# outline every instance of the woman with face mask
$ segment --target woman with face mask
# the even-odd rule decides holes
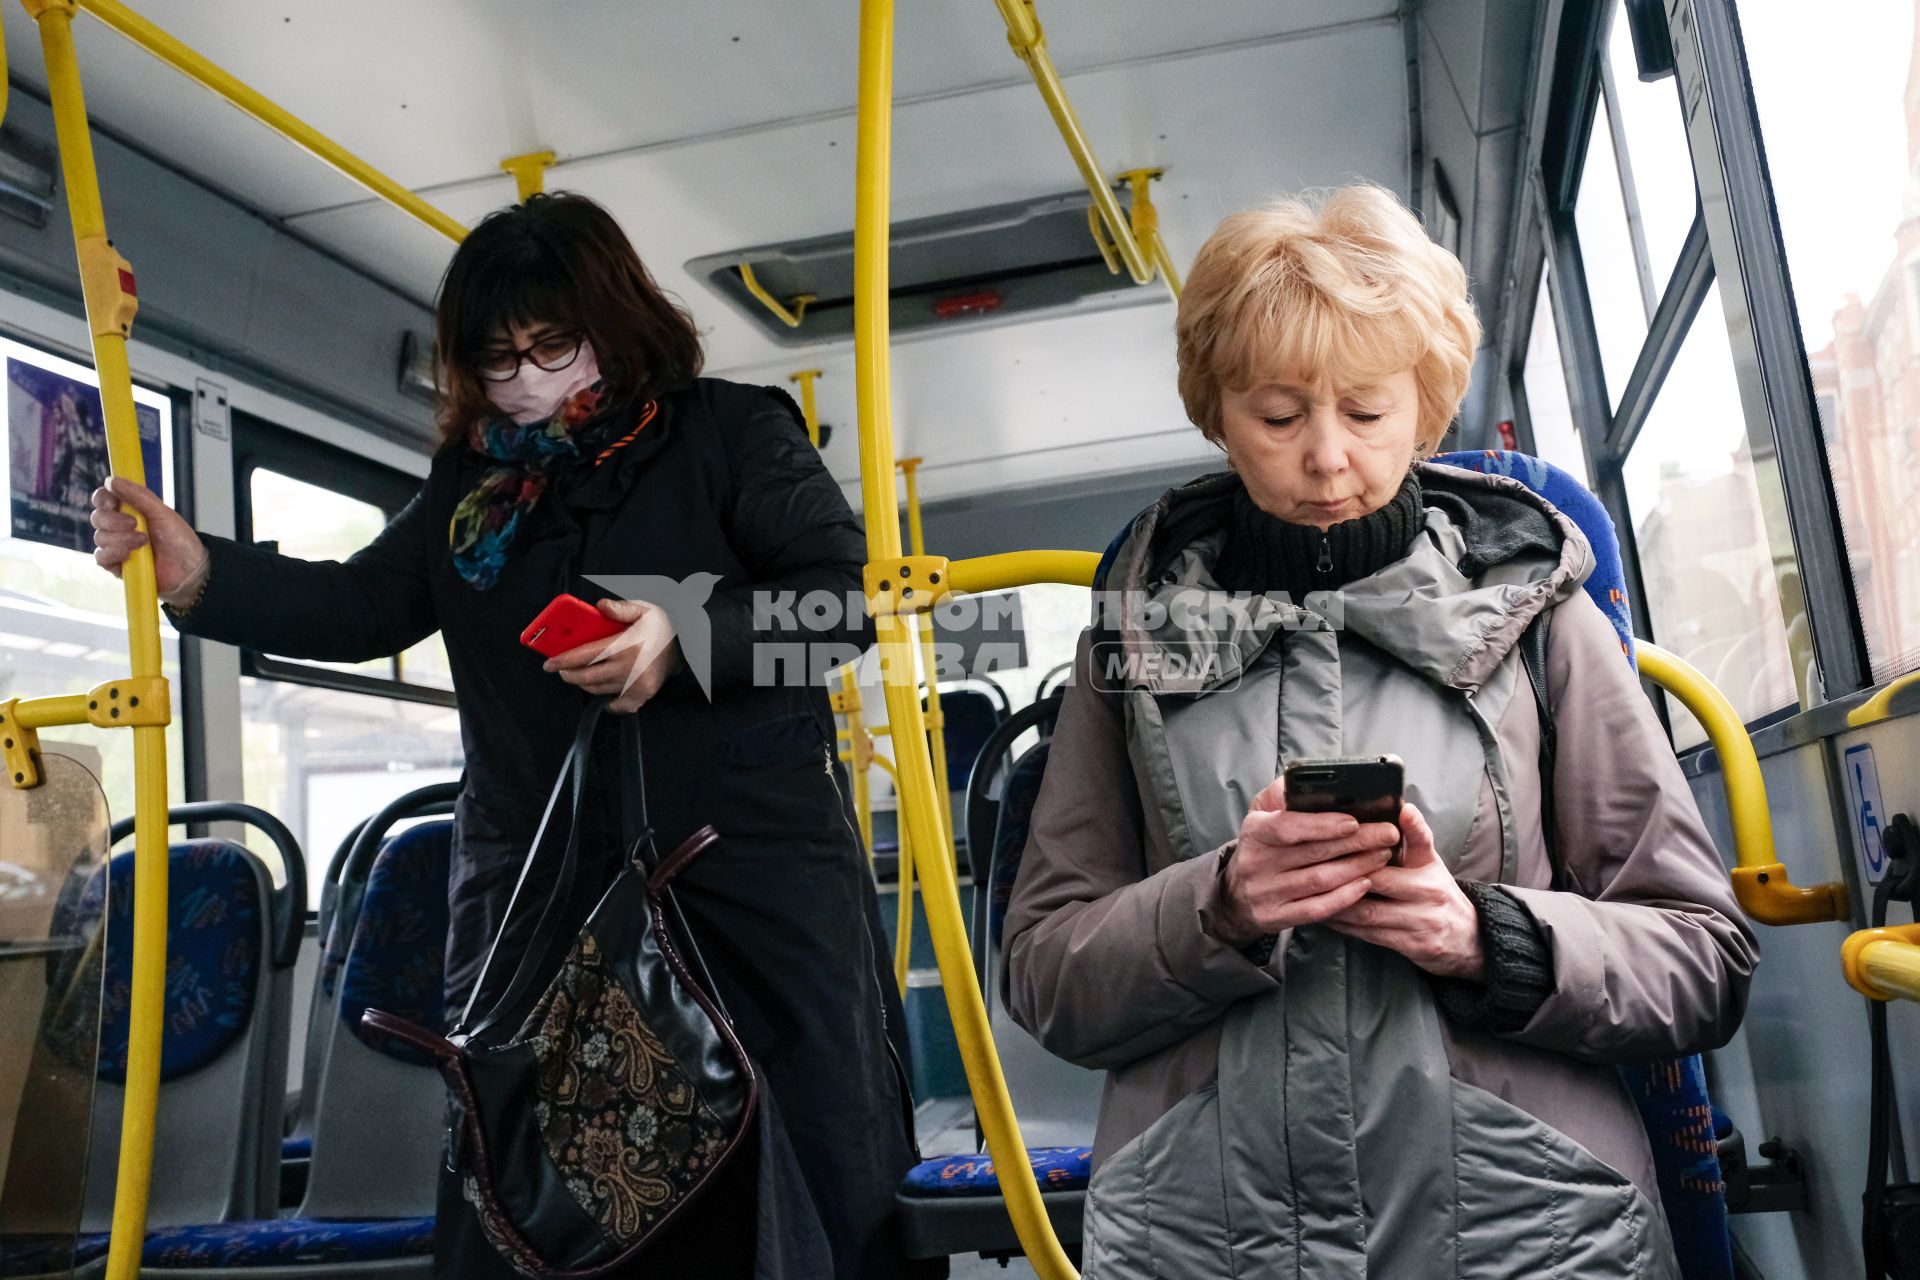
[[[294,658],[354,662],[397,653],[440,631],[458,695],[466,771],[455,820],[446,965],[447,1009],[464,1008],[584,706],[597,695],[641,719],[649,816],[663,851],[710,822],[725,838],[676,882],[676,890],[738,1036],[762,1070],[804,1180],[804,1213],[755,1208],[754,1153],[728,1166],[735,1186],[698,1198],[643,1256],[648,1275],[903,1275],[890,1217],[896,1185],[913,1158],[909,1098],[888,1033],[903,1026],[896,992],[883,980],[875,893],[844,802],[822,674],[870,639],[860,600],[865,535],[784,392],[698,377],[703,355],[690,317],[662,293],[611,216],[583,197],[539,195],[481,221],[453,255],[435,309],[443,439],[423,488],[375,541],[343,563],[311,563],[195,531],[144,488],[119,481],[95,494],[96,560],[115,572],[135,547],[151,541],[162,601],[181,632]],[[592,599],[627,631],[547,660],[520,644],[521,630],[559,593]],[[464,1279],[514,1274],[487,1246],[450,1176],[442,1175],[435,1271]],[[603,720],[593,766],[605,776],[621,757]],[[615,874],[607,865],[578,888],[582,914]],[[536,913],[518,912],[501,954],[523,945]],[[593,579],[638,579],[647,587],[608,591]],[[582,848],[617,849],[613,833]],[[488,986],[515,965],[495,963]]]

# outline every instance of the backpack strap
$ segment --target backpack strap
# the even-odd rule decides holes
[[[1550,607],[1536,615],[1523,631],[1519,644],[1520,654],[1527,678],[1535,698],[1539,723],[1540,816],[1543,839],[1551,871],[1550,887],[1559,891],[1570,887],[1559,848],[1554,786],[1557,754],[1557,736],[1548,677],[1547,652],[1551,612]]]

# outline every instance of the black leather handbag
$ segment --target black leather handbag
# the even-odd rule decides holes
[[[461,1131],[451,1136],[449,1159],[489,1243],[520,1275],[593,1278],[630,1262],[711,1183],[752,1134],[759,1092],[754,1069],[721,1008],[671,895],[673,879],[720,837],[709,825],[660,858],[647,828],[636,717],[620,716],[623,865],[582,926],[568,935],[569,902],[580,877],[582,819],[588,799],[589,749],[606,699],[597,699],[584,714],[497,935],[458,1026],[446,1037],[375,1009],[364,1014],[365,1027],[425,1049],[435,1058],[465,1116]],[[501,955],[501,942],[538,865],[560,859],[530,941],[500,995],[476,1012],[492,966],[515,958]]]

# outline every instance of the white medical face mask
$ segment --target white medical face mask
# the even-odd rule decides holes
[[[528,361],[523,361],[513,378],[489,384],[489,401],[516,424],[530,424],[551,418],[572,397],[601,378],[592,344],[585,342],[571,364],[554,372],[542,369]]]

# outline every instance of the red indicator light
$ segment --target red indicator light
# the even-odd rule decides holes
[[[938,299],[932,305],[933,314],[943,319],[948,319],[971,315],[987,314],[998,310],[1004,303],[1003,295],[990,289]]]

